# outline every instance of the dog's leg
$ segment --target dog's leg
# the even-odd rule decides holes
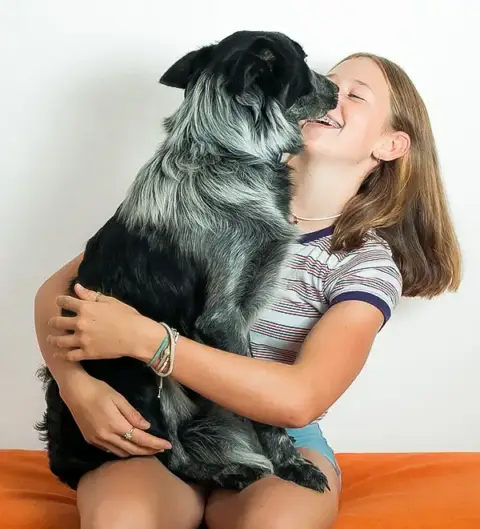
[[[322,492],[329,488],[327,479],[324,473],[316,466],[302,456],[295,448],[293,441],[287,433],[285,429],[252,421],[254,427],[265,454],[273,463],[275,475],[285,480],[293,482],[301,486]]]
[[[244,283],[241,295],[241,304],[242,312],[247,323],[247,328],[251,327],[261,310],[268,306],[275,297],[275,290],[282,287],[279,281],[279,275],[281,267],[288,255],[289,246],[289,242],[274,241],[266,245],[261,246],[256,252],[249,264],[249,270],[248,274],[251,280]]]
[[[327,478],[317,467],[307,460],[296,450],[292,440],[288,435],[285,429],[259,423],[253,422],[254,430],[251,435],[252,438],[257,438],[261,446],[263,454],[273,464],[274,474],[281,478],[323,493],[328,487]],[[244,465],[231,461],[217,474],[213,473],[213,481],[217,486],[229,488],[240,489],[245,487],[267,474],[251,466],[246,458]],[[226,349],[240,354],[249,347],[248,343],[243,344],[241,334],[235,342],[234,329],[231,321],[224,323],[215,336],[216,339],[223,338]],[[238,440],[232,437],[231,442],[234,447]],[[225,329],[230,329],[230,334],[225,334]],[[217,450],[222,450],[217,445]]]
[[[288,254],[289,240],[285,239],[266,243],[261,241],[253,248],[248,244],[239,244],[238,251],[234,252],[231,248],[216,248],[210,257],[212,266],[208,273],[207,298],[203,312],[195,324],[198,337],[202,342],[227,351],[246,356],[250,354],[249,336],[248,331],[258,314],[268,303],[273,296],[277,284],[280,267]]]
[[[327,478],[319,469],[301,455],[296,449],[292,440],[283,428],[267,425],[252,421],[253,426],[265,454],[273,464],[275,473],[278,477],[321,492],[328,488]],[[255,281],[246,284],[246,288],[243,295],[243,312],[247,321],[252,321],[260,309],[265,306],[269,296],[272,296],[277,285],[278,272],[281,265],[288,254],[288,244],[275,242],[259,251],[252,263],[252,269],[255,274]]]
[[[245,356],[249,355],[249,344],[247,324],[241,303],[241,294],[245,288],[248,268],[247,267],[248,259],[246,255],[238,254],[234,256],[225,249],[219,248],[211,258],[213,263],[208,275],[208,283],[206,300],[204,309],[195,323],[195,334],[199,341],[217,348]],[[223,256],[229,256],[228,260]]]
[[[196,322],[197,331],[205,343],[232,352],[243,355],[249,355],[248,326],[259,310],[265,305],[266,296],[270,293],[276,284],[278,269],[287,253],[287,244],[272,243],[268,248],[263,248],[248,259],[239,257],[234,263],[216,262],[215,279],[209,286],[207,302],[204,312]],[[295,448],[293,442],[284,429],[253,422],[254,430],[251,434],[252,439],[257,437],[265,456],[271,461],[276,475],[282,478],[321,492],[328,488],[326,477],[319,469],[300,455]],[[245,476],[245,470],[253,468],[249,465],[239,473],[238,466],[230,464],[215,478],[218,486],[231,486],[236,488],[255,476]]]

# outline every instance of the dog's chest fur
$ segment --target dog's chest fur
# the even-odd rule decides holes
[[[289,192],[288,169],[279,164],[275,169],[279,174],[258,176],[276,185],[263,185],[263,201],[257,196],[249,203],[229,194],[228,180],[223,183],[223,191],[216,189],[217,195],[226,194],[225,202],[215,203],[220,197],[201,189],[187,191],[177,180],[174,184],[165,175],[157,173],[153,182],[151,166],[136,178],[143,191],[138,194],[134,185],[123,204],[106,224],[88,241],[77,279],[88,288],[100,291],[124,301],[146,316],[174,327],[184,336],[227,350],[244,347],[229,341],[232,334],[248,342],[248,329],[257,313],[272,293],[279,269],[295,230],[286,220],[287,215],[280,210],[288,208]],[[165,437],[167,428],[159,419],[158,401],[154,396],[158,383],[153,372],[135,360],[124,358],[112,362],[85,362],[87,371],[110,384],[133,404],[144,410],[148,401],[147,419],[152,422],[152,431]],[[208,313],[211,320],[221,311],[219,327],[233,325],[231,333],[227,327],[221,336],[212,331],[210,321],[200,329],[197,322]],[[145,192],[145,186],[148,172],[150,177],[151,193]],[[149,162],[156,167],[162,167],[158,158]],[[257,170],[272,172],[272,168],[267,166]],[[262,206],[275,203],[275,210]],[[145,211],[151,216],[148,220],[144,217]],[[251,192],[243,190],[243,197]],[[204,209],[198,212],[200,203]],[[165,217],[166,209],[171,216]]]

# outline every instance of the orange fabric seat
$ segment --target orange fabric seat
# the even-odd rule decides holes
[[[424,454],[340,454],[338,458],[343,471],[343,488],[339,518],[335,529],[480,529],[480,453],[428,453]],[[79,529],[79,521],[75,503],[75,494],[56,480],[49,472],[46,455],[43,451],[3,450],[0,454],[0,511],[2,516],[1,529]]]

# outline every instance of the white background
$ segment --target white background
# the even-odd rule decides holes
[[[432,301],[405,300],[380,335],[363,373],[325,419],[324,426],[328,439],[337,451],[425,451],[480,450],[479,390],[480,362],[480,322],[476,314],[480,293],[478,129],[480,86],[478,53],[480,12],[477,1],[298,1],[195,1],[57,0],[0,1],[0,401],[0,447],[36,448],[41,446],[32,427],[43,411],[43,394],[34,373],[41,360],[33,329],[33,298],[42,281],[81,250],[86,241],[114,211],[140,166],[150,157],[162,137],[162,119],[173,111],[183,95],[156,83],[163,71],[182,54],[241,29],[281,30],[300,42],[308,52],[310,64],[322,72],[352,51],[370,51],[399,62],[411,76],[425,100],[431,116],[451,206],[464,255],[465,276],[461,291]]]

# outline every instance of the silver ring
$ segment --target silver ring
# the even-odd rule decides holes
[[[133,432],[135,428],[136,427],[132,427],[129,431],[124,434],[123,433],[123,438],[128,441],[132,441],[133,437]]]
[[[101,292],[97,291],[96,294],[95,301],[96,303],[99,299],[99,298],[102,294]]]

